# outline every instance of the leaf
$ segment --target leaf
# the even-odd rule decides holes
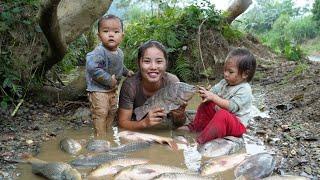
[[[5,101],[1,101],[0,105],[2,109],[5,109],[5,111],[8,107],[8,103]]]

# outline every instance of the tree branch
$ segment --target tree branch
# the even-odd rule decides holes
[[[227,17],[227,21],[229,24],[240,15],[247,10],[248,7],[252,4],[252,0],[233,0],[233,3],[228,7],[227,11],[228,15]]]

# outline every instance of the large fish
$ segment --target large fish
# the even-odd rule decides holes
[[[236,154],[214,158],[207,161],[201,166],[200,170],[200,174],[203,176],[210,175],[216,173],[225,171],[233,168],[242,162],[248,155],[244,153],[240,154]]]
[[[249,157],[238,165],[234,171],[235,177],[237,177],[237,178],[241,176],[248,180],[255,179],[260,179],[268,176],[272,173],[274,169],[276,164],[275,159],[271,154],[267,153],[259,153]]]
[[[99,152],[104,152],[109,150],[110,148],[110,142],[109,142],[105,140],[102,140],[94,139],[89,141],[86,147],[88,151]]]
[[[268,176],[270,177],[263,178],[263,180],[308,180],[310,179],[302,176],[288,175],[274,175],[272,176]]]
[[[88,176],[94,178],[100,177],[108,175],[112,175],[117,173],[122,169],[128,166],[136,165],[141,164],[145,164],[149,162],[149,160],[136,158],[120,158],[122,159],[113,160],[107,163],[101,165],[91,172]]]
[[[137,120],[141,120],[149,111],[157,107],[163,107],[165,111],[165,113],[169,113],[172,110],[178,109],[180,106],[184,104],[192,98],[195,93],[196,93],[197,89],[195,86],[186,83],[180,82],[176,82],[178,83],[172,83],[156,92],[154,95],[147,99],[143,106],[142,106],[135,108],[134,112]]]
[[[24,156],[24,162],[26,162],[32,164],[32,173],[40,175],[46,177],[47,179],[54,180],[82,180],[81,175],[77,170],[73,168],[68,164],[61,162],[48,162],[40,160],[29,155]]]
[[[155,180],[211,180],[216,179],[218,178],[208,177],[204,177],[197,174],[181,173],[164,173],[159,175],[152,179]]]
[[[122,154],[115,154],[107,152],[102,152],[104,153],[95,154],[91,154],[79,156],[79,157],[73,160],[68,164],[70,164],[74,166],[83,167],[88,167],[97,166],[101,164],[105,163],[112,160],[124,157],[124,155]]]
[[[109,152],[120,153],[125,153],[132,152],[147,148],[151,146],[151,143],[147,141],[134,141],[136,142],[131,142],[124,144],[121,145],[116,147],[112,147],[108,150]]]
[[[71,138],[70,138],[66,137],[68,138],[63,138],[60,142],[60,148],[64,151],[70,154],[76,154],[82,149],[82,145],[77,141]]]
[[[227,155],[234,153],[238,151],[242,148],[244,147],[244,142],[242,138],[239,138],[231,136],[227,136],[227,137],[215,139],[206,143],[198,148],[198,150],[203,156],[210,157],[216,157],[220,156]]]
[[[115,180],[129,180],[127,179],[134,180],[149,180],[163,173],[185,173],[188,171],[187,170],[180,168],[171,166],[167,166],[156,164],[141,164],[143,165],[138,165],[130,166],[122,170],[115,176]]]
[[[166,143],[167,144],[173,149],[176,150],[178,149],[177,145],[172,138],[159,136],[151,134],[142,133],[130,131],[123,131],[119,133],[118,132],[119,137],[126,140],[131,141],[139,141],[156,142],[162,144]]]

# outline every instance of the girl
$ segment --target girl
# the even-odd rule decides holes
[[[249,83],[252,79],[254,75],[256,67],[256,61],[254,57],[247,49],[241,48],[236,48],[229,53],[226,59],[224,67],[224,79],[214,86],[209,91],[202,87],[199,87],[199,94],[203,101],[198,108],[194,120],[188,125],[180,127],[179,129],[188,130],[195,132],[201,132],[197,138],[198,143],[203,144],[211,140],[228,136],[234,136],[239,137],[246,132],[246,127],[250,118],[250,110],[253,98],[250,84]]]

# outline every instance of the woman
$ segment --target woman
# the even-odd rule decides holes
[[[179,79],[173,74],[166,72],[168,62],[167,61],[167,53],[164,46],[160,43],[158,41],[150,40],[141,45],[138,50],[138,60],[139,72],[132,77],[126,79],[121,88],[119,99],[119,107],[118,114],[119,126],[126,129],[133,130],[143,129],[157,125],[161,123],[161,121],[166,115],[163,108],[157,108],[150,110],[146,116],[141,121],[136,121],[134,111],[135,108],[143,105],[146,100],[153,95],[160,89],[171,83],[179,82]],[[172,118],[175,128],[183,125],[185,121],[185,105],[176,110],[171,111],[169,114]]]

